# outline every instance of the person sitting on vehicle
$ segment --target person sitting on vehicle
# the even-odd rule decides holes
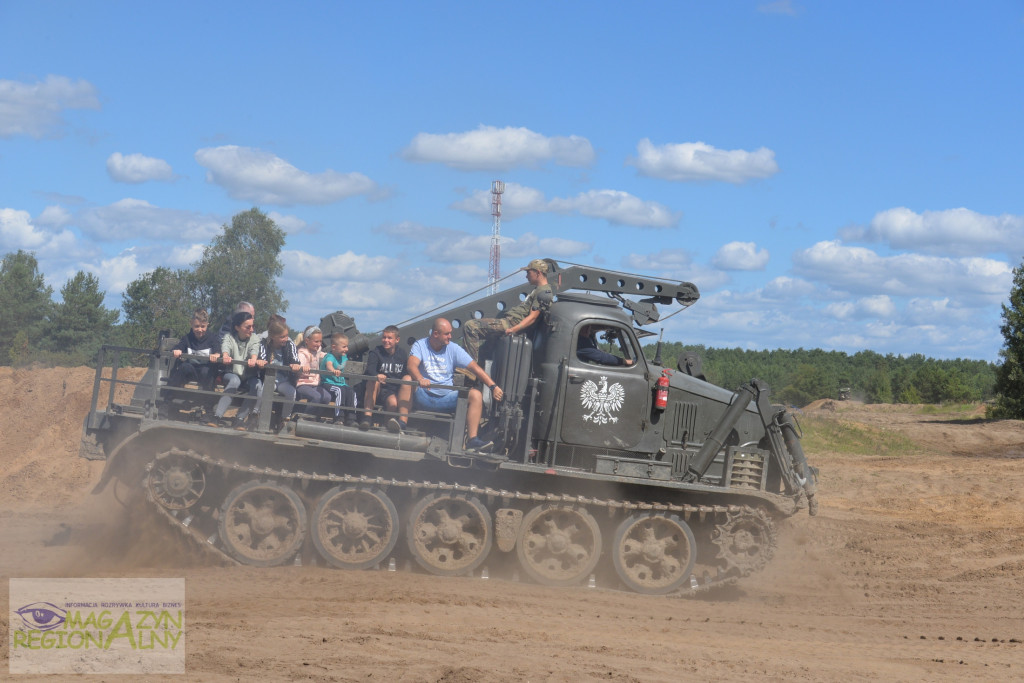
[[[267,329],[261,332],[257,337],[262,340],[267,338],[269,333],[269,328],[272,323],[277,322],[284,324],[286,330],[288,329],[285,317],[279,315],[273,312],[268,318]]]
[[[452,385],[455,369],[465,368],[487,387],[491,388],[495,400],[500,401],[504,392],[463,348],[451,342],[452,327],[449,321],[438,317],[434,322],[430,336],[416,341],[409,353],[407,368],[412,380],[419,384],[415,392],[416,407],[426,410],[440,412],[453,412],[457,406],[458,392],[454,389],[436,387],[431,385]],[[467,416],[467,450],[483,450],[494,444],[479,438],[478,434],[482,411],[482,393],[477,387],[469,389]],[[389,431],[398,432],[405,428],[412,395],[412,385],[402,385],[398,401],[400,419],[391,418],[387,425]]]
[[[376,381],[371,379],[366,381],[364,401],[365,411],[359,425],[360,430],[368,430],[371,426],[372,409],[379,403],[387,411],[396,412],[398,408],[398,396],[400,385],[387,383],[387,379],[408,381],[412,378],[406,373],[408,353],[398,346],[400,332],[398,326],[388,325],[381,334],[381,344],[369,352],[364,372],[368,376],[376,376]]]
[[[239,409],[233,424],[235,428],[244,429],[244,423],[250,412],[256,404],[256,398],[263,387],[256,369],[256,361],[259,350],[259,343],[253,334],[253,318],[249,312],[239,312],[232,315],[232,332],[221,339],[221,363],[231,366],[224,374],[225,390],[214,411],[215,420],[206,424],[213,426],[227,426],[224,416],[232,401],[234,392],[247,392],[250,398],[246,398]]]
[[[218,330],[218,334],[222,339],[232,333],[233,329],[233,318],[236,313],[247,312],[255,319],[255,310],[252,303],[245,301],[241,301],[236,306],[232,314],[227,317]]]
[[[487,339],[504,335],[513,335],[526,330],[535,323],[542,313],[547,311],[553,300],[553,291],[547,280],[548,263],[541,259],[533,259],[525,268],[527,281],[535,288],[524,301],[508,310],[499,318],[483,318],[470,320],[463,326],[463,342],[466,350],[474,361],[478,361],[480,345]]]
[[[302,369],[296,348],[289,336],[289,328],[282,320],[274,319],[269,323],[266,337],[260,343],[256,366],[263,369],[269,364],[288,366],[291,371],[276,371],[274,391],[287,399],[282,405],[281,414],[282,422],[290,418],[296,394],[295,379],[294,373]]]
[[[191,319],[191,331],[182,337],[179,342],[172,350],[173,357],[177,359],[170,373],[167,384],[171,387],[183,387],[187,382],[195,381],[203,391],[211,391],[218,369],[210,364],[219,361],[222,340],[218,334],[208,332],[209,319],[206,309],[195,309]],[[183,359],[179,358],[184,354],[204,357]]]
[[[317,372],[310,372],[310,370],[319,370],[322,358],[326,355],[322,348],[322,332],[318,326],[308,326],[302,334],[303,343],[298,348],[298,357],[302,368],[296,380],[297,397],[315,405],[319,404],[326,405],[332,402],[331,392],[321,383],[321,375]]]
[[[581,329],[577,345],[577,357],[585,362],[611,366],[629,366],[633,364],[632,360],[620,357],[602,350],[598,346],[596,338],[597,333],[602,330],[606,330],[606,339],[610,336],[617,336],[617,331],[600,327],[595,325],[586,325]]]
[[[347,426],[354,426],[356,422],[355,410],[356,406],[356,394],[353,388],[347,385],[346,378],[342,376],[342,371],[348,359],[347,355],[349,343],[347,335],[336,331],[331,337],[331,351],[325,355],[321,361],[322,380],[325,387],[331,394],[334,400],[335,407],[335,422],[342,422]],[[341,415],[342,406],[351,409],[346,411],[343,419]]]

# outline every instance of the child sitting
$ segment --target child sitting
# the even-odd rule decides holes
[[[345,378],[341,375],[343,367],[347,363],[348,337],[342,333],[336,332],[331,336],[331,352],[326,354],[322,360],[320,367],[325,388],[331,393],[335,404],[335,422],[341,422],[341,406],[352,409],[345,411],[344,424],[352,427],[356,422],[355,412],[356,402],[356,394],[352,387],[348,386]]]
[[[195,381],[203,391],[211,391],[216,377],[216,368],[210,364],[219,361],[221,346],[221,338],[219,334],[207,332],[209,321],[207,311],[203,309],[198,309],[193,312],[191,320],[191,331],[182,337],[177,345],[172,348],[173,357],[177,359],[170,373],[167,384],[170,387],[183,387],[187,382]],[[204,357],[202,358],[179,358],[184,354]]]
[[[310,404],[330,404],[333,400],[331,392],[321,384],[321,375],[317,372],[309,372],[310,369],[319,370],[323,358],[326,354],[322,349],[322,332],[318,326],[308,326],[300,336],[302,342],[298,349],[298,356],[302,369],[296,381],[297,397],[306,400]]]
[[[398,346],[400,334],[399,327],[390,324],[382,331],[381,344],[369,352],[365,370],[365,375],[376,376],[376,380],[370,379],[366,381],[364,404],[365,411],[359,425],[360,429],[365,431],[371,428],[372,409],[379,403],[388,411],[396,413],[398,409],[397,397],[400,385],[386,382],[386,380],[410,380],[410,376],[405,371],[408,355],[406,351]]]
[[[273,389],[287,399],[282,405],[281,414],[282,422],[289,419],[293,408],[296,395],[295,378],[294,373],[302,369],[296,347],[289,337],[289,329],[282,319],[274,319],[269,323],[266,337],[260,343],[256,365],[260,368],[264,368],[269,364],[288,366],[292,372],[278,371],[275,376],[275,385]]]

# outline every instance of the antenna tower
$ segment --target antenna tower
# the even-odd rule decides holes
[[[491,186],[493,223],[489,263],[489,295],[497,292],[497,283],[500,278],[500,240],[501,200],[506,184],[500,180],[493,180]]]

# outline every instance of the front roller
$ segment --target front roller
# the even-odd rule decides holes
[[[226,550],[232,557],[245,564],[262,567],[278,566],[287,562],[299,551],[304,539],[307,521],[305,506],[297,494],[289,487],[279,483],[253,480],[235,487],[227,496],[220,510],[219,533]]]

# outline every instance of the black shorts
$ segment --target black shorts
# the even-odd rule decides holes
[[[388,396],[397,395],[399,388],[400,390],[401,385],[386,383],[379,386],[377,397],[377,404],[383,405],[385,400]]]

